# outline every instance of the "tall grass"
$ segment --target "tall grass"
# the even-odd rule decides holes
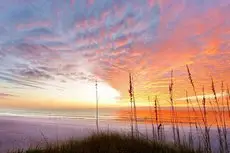
[[[159,124],[158,128],[159,130],[159,139],[160,141],[164,141],[165,139],[164,126],[162,120],[162,116],[163,118],[162,113],[159,99],[158,99],[156,95],[156,98],[158,110],[159,114],[158,112]]]
[[[191,150],[204,150],[204,152],[211,153],[216,151],[217,149],[212,147],[210,130],[213,125],[208,121],[208,117],[209,107],[215,114],[214,118],[217,131],[218,147],[218,151],[221,153],[229,153],[228,125],[225,121],[230,120],[230,93],[228,85],[226,85],[226,90],[224,87],[224,81],[221,82],[221,98],[218,98],[214,80],[211,76],[211,87],[210,89],[214,97],[213,99],[207,99],[206,95],[207,89],[203,86],[201,91],[202,97],[198,95],[198,91],[196,88],[191,71],[188,65],[186,65],[186,68],[188,76],[188,80],[192,88],[193,95],[195,95],[195,105],[189,97],[188,91],[185,92],[186,98],[185,105],[187,106],[189,130],[188,139],[184,131],[184,126],[181,122],[177,114],[176,100],[174,98],[174,84],[174,72],[172,69],[169,84],[168,93],[169,91],[170,113],[171,113],[170,117],[173,137],[173,141],[176,146],[188,145]],[[152,102],[149,96],[148,98],[149,106],[149,111],[150,117],[144,118],[145,128],[145,135],[147,140],[162,141],[162,142],[166,141],[164,127],[163,122],[164,114],[161,113],[161,108],[160,101],[156,95]],[[134,88],[133,77],[131,73],[129,73],[129,91],[128,89],[130,100],[130,117],[131,135],[132,139],[138,138],[143,135],[138,128],[138,124],[137,109],[134,92]],[[153,139],[149,138],[147,124],[149,119],[151,120],[152,130],[152,138]],[[96,84],[96,90],[97,88],[97,82]],[[180,137],[183,136],[183,139]],[[192,130],[195,129],[195,131]]]
[[[180,132],[178,124],[177,114],[175,109],[175,105],[174,103],[175,103],[173,98],[174,92],[173,94],[174,89],[173,91],[174,87],[174,82],[173,69],[171,72],[171,76],[169,88],[170,97],[172,116],[172,122],[173,120],[172,124],[173,124],[172,126],[173,130],[174,142],[179,145],[181,145],[180,134]]]
[[[133,122],[134,118],[133,120],[133,97],[132,86],[132,82],[131,73],[129,73],[129,89],[130,103],[130,119],[131,129],[131,133],[132,137],[134,137],[134,133]]]
[[[188,76],[190,83],[192,86],[193,91],[195,95],[196,100],[199,110],[201,114],[202,119],[204,120],[204,119],[201,106],[200,105],[199,99],[198,98],[197,93],[194,82],[192,76],[192,75],[188,66],[189,65],[186,65]]]
[[[204,120],[203,118],[204,124],[204,132],[203,137],[205,144],[205,150],[207,150],[207,153],[211,153],[212,151],[210,139],[210,132],[209,132],[210,130],[208,126],[207,119],[207,114],[206,105],[206,101],[204,88],[204,86],[202,90],[203,92],[203,100],[202,102],[203,106],[203,110]]]
[[[149,111],[150,117],[152,128],[152,136],[153,140],[156,139],[155,129],[154,124],[153,117],[153,113],[151,101],[150,96],[148,96],[149,106]]]
[[[172,128],[174,143],[177,143],[176,135],[175,120],[175,110],[174,106],[173,91],[173,84],[174,86],[173,77],[173,69],[171,72],[171,77],[169,87],[170,102],[171,106],[171,120]]]
[[[190,105],[188,104],[190,104],[188,96],[188,92],[186,90],[186,97],[187,109],[188,113],[189,127],[190,131],[189,129],[189,134],[188,139],[189,147],[192,148],[194,147],[193,137],[192,126],[192,121],[190,115],[191,115],[190,112]]]
[[[215,102],[218,113],[218,115],[219,119],[217,121],[216,119],[217,125],[218,136],[219,142],[219,150],[221,153],[224,152],[224,143],[222,137],[222,128],[221,128],[223,125],[222,112],[220,107],[218,98],[217,97],[215,86],[213,78],[211,76],[211,86],[214,97],[214,102]]]
[[[134,80],[132,74],[131,77],[131,84],[132,88],[131,88],[133,99],[132,97],[133,101],[134,115],[135,124],[135,128],[136,136],[139,137],[139,133],[137,119],[137,113],[136,104],[134,90]]]
[[[228,85],[227,86],[227,92],[226,101],[227,103],[228,115],[230,119],[230,91]]]
[[[224,90],[224,81],[221,82],[221,99],[217,98],[217,93],[214,81],[211,76],[211,87],[209,92],[211,91],[213,95],[214,99],[207,99],[206,94],[208,94],[203,85],[201,92],[203,97],[197,95],[199,93],[196,88],[195,83],[193,79],[191,71],[188,65],[186,65],[186,68],[188,76],[188,80],[192,88],[193,95],[195,95],[195,105],[189,97],[188,91],[185,92],[186,97],[187,115],[189,128],[188,139],[185,134],[181,141],[181,134],[184,133],[184,125],[180,124],[180,120],[178,116],[177,117],[177,112],[174,97],[174,73],[172,69],[171,73],[170,80],[168,89],[169,93],[170,111],[171,113],[170,117],[172,129],[173,143],[179,146],[185,145],[192,149],[204,150],[204,152],[211,153],[216,152],[217,150],[221,153],[229,153],[228,126],[226,122],[228,120],[230,120],[230,93],[228,84]],[[161,106],[157,96],[156,95],[152,105],[150,99],[148,96],[149,106],[149,111],[151,115],[150,119],[152,126],[152,138],[159,141],[163,141],[164,130],[160,128],[163,124],[161,118],[163,118],[165,114],[161,114],[160,111]],[[215,114],[214,118],[217,131],[218,148],[214,148],[214,145],[212,147],[210,130],[213,125],[210,122],[208,118],[208,113],[210,113],[210,108]],[[228,115],[226,117],[226,110]],[[192,130],[195,129],[195,131]]]
[[[155,120],[157,128],[157,137],[156,137],[158,141],[160,136],[159,129],[160,131],[160,129],[158,121],[158,110],[157,99],[158,101],[157,96],[155,96],[154,105],[155,116]]]
[[[228,138],[227,136],[228,134],[226,122],[225,110],[224,97],[224,83],[222,80],[221,85],[221,92],[222,106],[222,110],[223,124],[222,128],[223,132],[224,142],[225,151],[228,152],[229,152],[228,142]]]

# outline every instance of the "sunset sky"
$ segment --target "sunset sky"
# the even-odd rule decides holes
[[[128,72],[133,72],[136,100],[139,106],[148,104],[148,96],[153,97],[158,94],[162,107],[169,105],[168,86],[170,82],[170,70],[174,70],[175,91],[174,95],[179,105],[184,105],[185,92],[188,90],[190,98],[195,99],[187,76],[186,63],[190,68],[198,94],[198,98],[202,98],[202,87],[204,86],[207,98],[213,98],[211,90],[211,76],[213,77],[217,90],[217,96],[220,96],[221,81],[224,81],[224,86],[230,85],[230,0],[224,0],[6,0],[0,0],[0,107],[15,108],[66,108],[89,107],[95,106],[95,80],[98,80],[99,101],[100,106],[111,107],[128,106],[128,82]]]

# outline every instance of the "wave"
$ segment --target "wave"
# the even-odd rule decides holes
[[[94,114],[91,112],[77,111],[79,112],[69,111],[49,111],[51,112],[45,111],[36,111],[18,110],[1,110],[0,112],[0,116],[6,116],[27,117],[44,118],[48,118],[65,119],[74,119],[91,120],[95,120],[95,114]],[[106,114],[102,112],[103,113],[99,114],[99,119],[102,120],[110,120],[112,119],[116,120],[118,116]]]

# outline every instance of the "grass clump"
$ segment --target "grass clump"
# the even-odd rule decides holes
[[[94,134],[91,136],[81,141],[75,140],[72,139],[61,144],[58,144],[48,145],[44,148],[39,148],[24,150],[20,150],[12,152],[10,153],[195,153],[198,151],[194,151],[187,148],[186,147],[178,146],[172,144],[168,144],[160,142],[155,142],[149,141],[143,138],[132,138],[131,136],[127,135],[123,135],[115,133],[102,133],[98,134]]]

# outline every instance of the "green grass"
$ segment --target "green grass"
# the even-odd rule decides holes
[[[25,151],[21,150],[10,152],[13,153],[197,153],[185,147],[169,144],[157,142],[151,142],[144,139],[139,138],[139,139],[126,135],[122,135],[115,133],[101,133],[99,134],[94,134],[91,136],[81,141],[75,140],[73,139],[65,142],[61,144],[56,144],[48,145],[44,148],[37,148],[25,150]]]

